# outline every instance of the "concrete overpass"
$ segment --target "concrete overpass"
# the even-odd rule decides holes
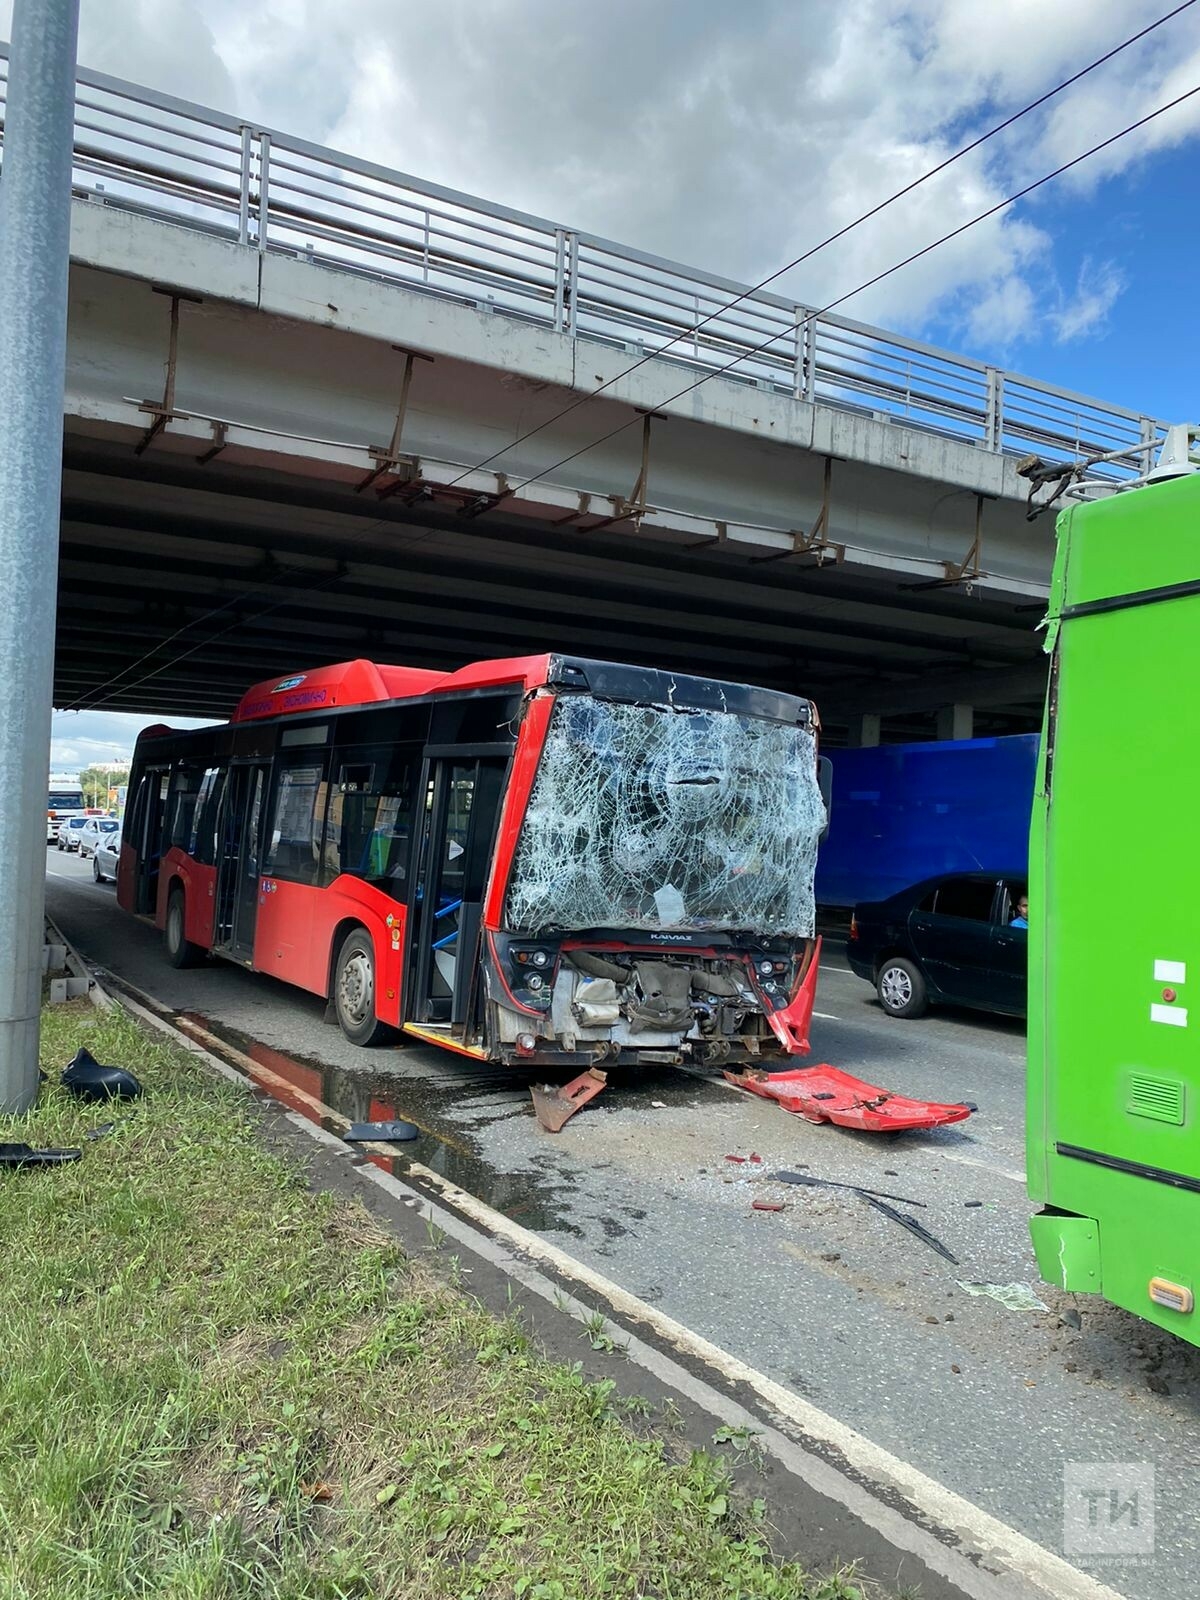
[[[432,666],[547,647],[639,660],[811,692],[837,739],[1000,731],[1035,726],[1044,681],[1036,634],[1052,553],[1052,521],[1026,522],[1016,458],[1124,450],[1114,476],[1142,471],[1163,428],[1157,421],[737,285],[96,74],[79,74],[56,704],[222,715],[249,681],[356,654]]]

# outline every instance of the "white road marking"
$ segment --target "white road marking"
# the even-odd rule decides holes
[[[815,1010],[812,1014],[814,1018],[825,1020],[831,1020],[838,1021],[842,1019],[831,1014],[823,1013]]]
[[[984,1170],[1024,1186],[1027,1181],[1027,1174],[1023,1171],[1005,1167],[989,1161],[959,1153],[941,1150],[934,1152],[939,1159],[944,1159]]]
[[[627,1321],[618,1328],[629,1358],[725,1420],[751,1426],[761,1442],[787,1469],[847,1509],[899,1549],[906,1549],[975,1600],[1025,1600],[1034,1595],[1050,1600],[1120,1600],[1111,1589],[807,1401],[428,1169],[414,1163],[412,1170],[438,1190],[450,1209],[368,1163],[356,1172],[415,1209],[472,1252],[482,1256],[546,1301],[586,1320],[593,1310],[569,1297],[534,1265],[540,1260],[608,1302]],[[662,1350],[648,1345],[628,1331],[628,1322],[641,1323],[674,1348],[731,1382],[751,1390],[788,1432],[762,1423],[764,1419],[685,1369]],[[248,1087],[248,1079],[144,1006],[124,998],[122,1003],[206,1062],[223,1077]],[[290,1122],[306,1135],[346,1155],[348,1149],[340,1139],[296,1112],[284,1112]],[[809,1448],[819,1445],[847,1464],[849,1475]],[[906,1504],[913,1514],[907,1517],[896,1503]]]
[[[819,967],[819,972],[834,972],[854,976],[858,976],[851,969],[844,967],[836,967],[822,961]]]

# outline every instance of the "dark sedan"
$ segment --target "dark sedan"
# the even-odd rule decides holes
[[[1025,1015],[1027,986],[1027,886],[1024,874],[953,873],[927,880],[884,901],[858,904],[854,911],[846,952],[853,971],[875,985],[882,1006],[889,1015],[903,1018],[920,1016],[931,1002],[945,1002],[1017,1016]]]

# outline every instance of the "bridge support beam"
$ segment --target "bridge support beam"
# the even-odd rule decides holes
[[[8,687],[6,714],[0,721],[0,831],[7,842],[0,861],[0,1114],[23,1114],[36,1102],[44,911],[44,836],[54,659],[78,0],[16,0],[7,91],[3,180],[0,184],[0,520],[0,678]]]
[[[936,714],[936,736],[938,740],[966,740],[973,737],[974,723],[974,706],[969,704],[956,703],[940,708]]]
[[[865,712],[851,719],[848,742],[850,748],[876,748],[881,742],[881,728],[882,718],[879,713]]]

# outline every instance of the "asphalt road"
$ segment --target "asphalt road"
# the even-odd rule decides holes
[[[917,1022],[890,1021],[836,949],[825,952],[813,1054],[873,1082],[924,1098],[976,1102],[978,1114],[952,1128],[882,1137],[810,1125],[713,1078],[665,1069],[619,1079],[554,1137],[539,1129],[531,1114],[527,1076],[485,1073],[436,1048],[356,1049],[324,1021],[324,1002],[222,962],[178,973],[165,964],[158,932],[117,910],[112,884],[93,884],[90,863],[48,851],[47,910],[85,957],[177,1011],[190,1013],[223,1038],[350,1116],[408,1116],[428,1132],[405,1152],[571,1253],[1052,1550],[1062,1552],[1064,1468],[1073,1463],[1153,1463],[1157,1488],[1155,1553],[1073,1560],[1135,1600],[1192,1600],[1197,1554],[1196,1504],[1200,1503],[1200,1353],[1089,1297],[1070,1297],[1039,1283],[1026,1229],[1023,1140],[1024,1039],[1021,1024],[960,1012],[935,1012]],[[781,1167],[921,1201],[911,1212],[960,1259],[955,1267],[851,1192],[790,1186],[771,1178]],[[1048,1309],[1019,1312],[960,1284],[1029,1285]],[[754,1198],[784,1201],[783,1213],[753,1211]]]

